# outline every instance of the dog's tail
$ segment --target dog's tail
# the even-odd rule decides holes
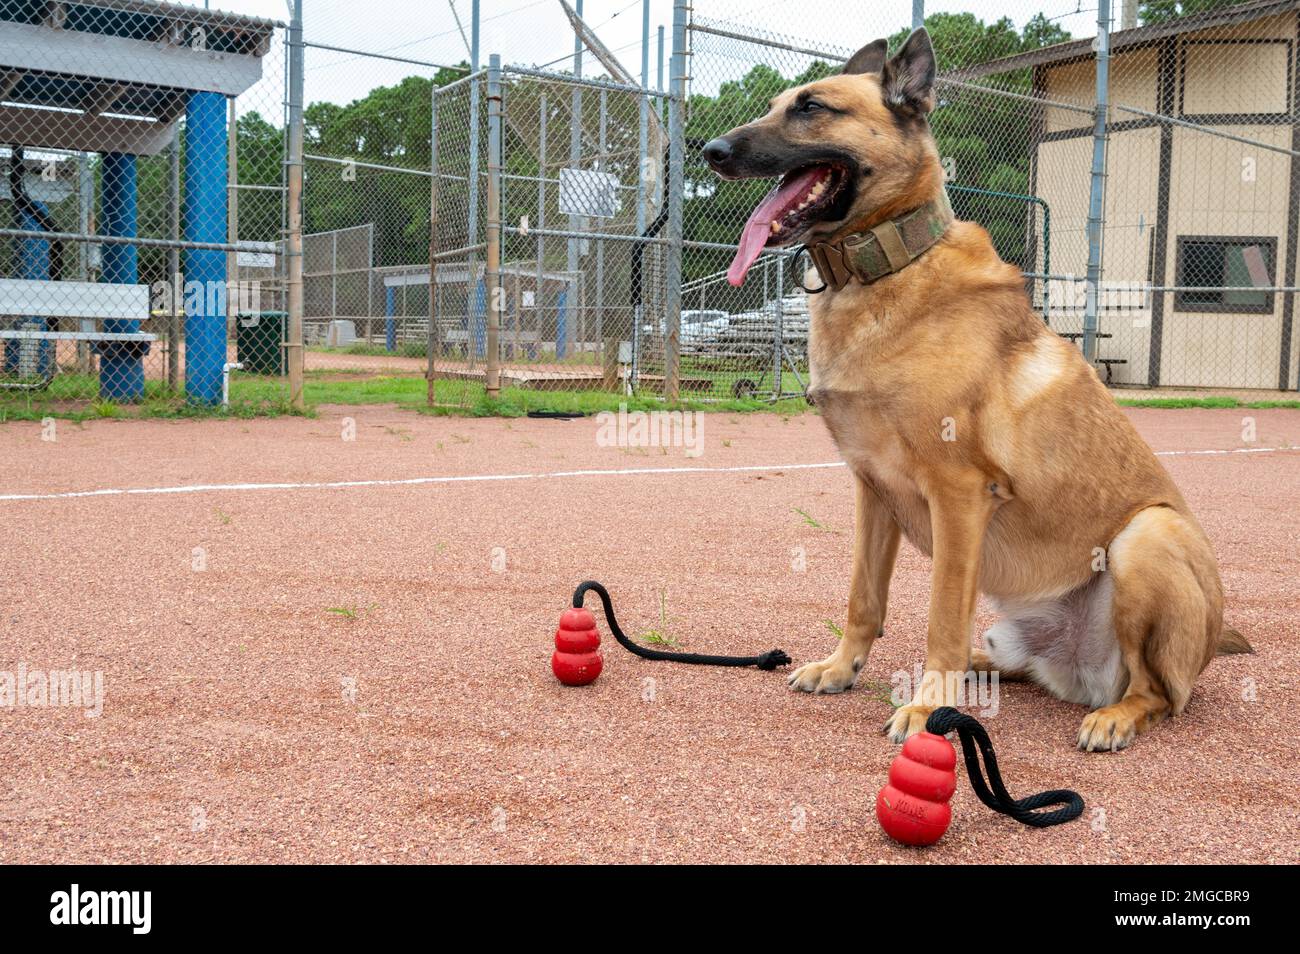
[[[1227,655],[1245,653],[1253,653],[1254,649],[1240,632],[1232,628],[1224,627],[1221,631],[1216,655]]]

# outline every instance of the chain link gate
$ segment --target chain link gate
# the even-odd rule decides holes
[[[275,21],[141,0],[63,0],[53,3],[0,3],[0,272],[0,418],[89,407],[100,413],[221,405],[230,391],[241,406],[283,405],[284,266],[280,243],[285,221],[285,30]]]
[[[462,383],[447,392],[448,400],[464,404],[492,386],[498,389],[664,393],[667,382],[665,187],[666,135],[663,97],[628,84],[520,68],[495,66],[452,87],[437,89],[435,242],[437,265],[436,322],[430,373],[437,381]],[[701,378],[681,384],[687,393],[711,393],[712,381]],[[500,259],[490,263],[488,235],[499,236]],[[479,189],[465,187],[476,178]]]

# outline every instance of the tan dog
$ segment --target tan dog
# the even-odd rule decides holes
[[[1019,270],[1000,260],[984,228],[970,222],[947,222],[942,170],[927,116],[934,103],[935,62],[929,36],[919,29],[890,60],[883,39],[859,50],[840,74],[779,94],[767,115],[707,144],[704,156],[723,178],[783,176],[746,225],[729,278],[737,285],[764,247],[807,243],[829,288],[810,297],[810,393],[856,480],[856,526],[847,628],[831,656],[795,670],[789,682],[794,689],[829,694],[850,688],[882,629],[900,532],[934,561],[925,665],[920,693],[893,715],[884,728],[895,742],[921,730],[934,706],[955,704],[955,685],[971,669],[1033,679],[1064,700],[1088,705],[1077,744],[1088,751],[1124,749],[1138,733],[1185,708],[1197,676],[1217,653],[1251,651],[1244,637],[1222,625],[1222,589],[1212,548],[1176,487],[1081,355],[1031,311]],[[1003,618],[984,635],[985,652],[972,651],[972,619],[980,590],[993,599]],[[929,233],[906,223],[912,210],[927,210]]]

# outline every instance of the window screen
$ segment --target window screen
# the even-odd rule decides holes
[[[1250,288],[1268,288],[1274,284],[1274,266],[1276,255],[1276,239],[1271,237],[1179,236],[1177,251],[1177,285],[1189,290],[1178,291],[1175,296],[1175,310],[1238,313],[1272,312],[1274,295],[1268,291],[1255,291]]]

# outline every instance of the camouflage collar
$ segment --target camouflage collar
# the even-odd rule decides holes
[[[806,249],[825,287],[838,291],[855,278],[864,285],[901,270],[930,248],[944,235],[954,216],[945,191],[937,198],[910,212],[880,224],[867,231],[850,235],[837,242],[809,244]]]

